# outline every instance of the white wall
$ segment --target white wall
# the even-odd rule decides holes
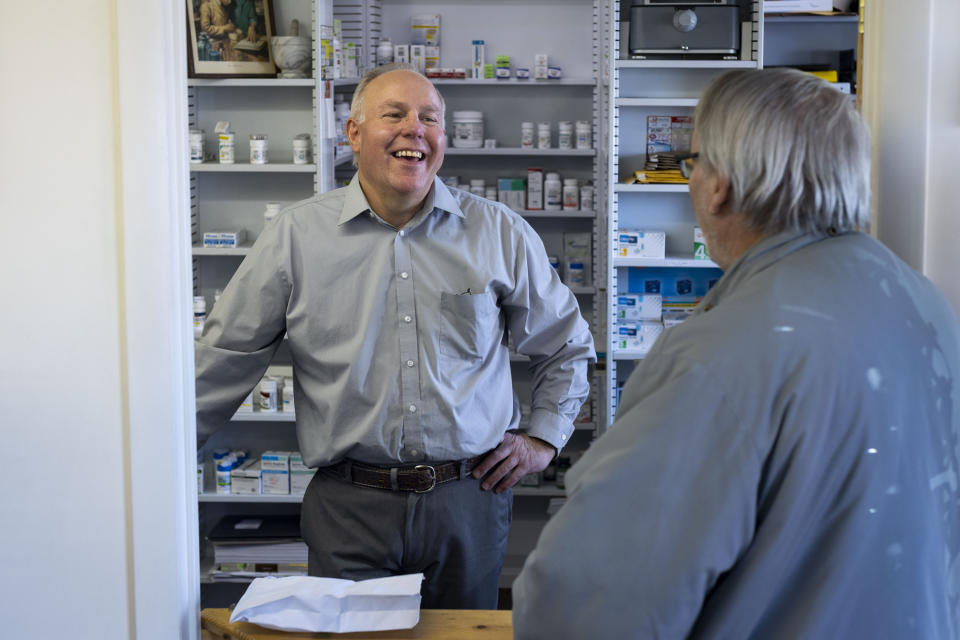
[[[878,238],[916,269],[928,276],[948,298],[960,317],[960,258],[956,248],[960,233],[960,182],[952,165],[960,139],[960,45],[952,28],[960,16],[960,4],[953,0],[915,0],[911,2],[867,2],[864,66],[864,113],[874,133],[874,229]]]
[[[192,495],[185,441],[194,437],[183,407],[192,406],[191,384],[186,383],[190,349],[185,278],[189,263],[183,252],[182,176],[167,166],[182,124],[167,102],[178,99],[169,84],[182,67],[183,48],[176,38],[184,18],[182,2],[134,3],[94,0],[78,11],[51,10],[49,4],[21,2],[4,5],[8,28],[0,42],[3,89],[0,93],[0,202],[6,247],[0,254],[0,299],[4,300],[0,329],[2,336],[0,426],[4,454],[0,474],[0,576],[0,634],[12,638],[196,638],[195,499]]]

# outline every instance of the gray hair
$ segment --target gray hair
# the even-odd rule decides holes
[[[349,117],[358,124],[363,122],[365,115],[363,109],[363,96],[368,85],[377,78],[389,72],[400,70],[410,71],[422,76],[419,72],[416,66],[408,63],[392,63],[376,67],[366,72],[358,84],[354,92],[351,104]],[[445,117],[445,102],[439,91],[434,87],[441,104],[441,122],[443,122]]]
[[[698,162],[705,168],[730,179],[730,203],[733,210],[744,215],[749,228],[770,235],[786,230],[836,232],[869,228],[870,164],[870,135],[868,127],[848,96],[811,74],[791,69],[769,69],[761,70],[736,70],[724,73],[710,83],[696,107],[695,122],[699,144]]]

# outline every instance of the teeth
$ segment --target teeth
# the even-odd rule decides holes
[[[423,155],[421,152],[417,151],[402,150],[394,153],[395,157],[409,157],[418,159],[422,159]]]

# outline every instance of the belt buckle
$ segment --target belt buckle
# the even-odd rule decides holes
[[[429,465],[418,464],[414,467],[414,471],[429,470],[431,474],[431,484],[428,488],[423,490],[415,489],[414,492],[417,493],[427,493],[431,491],[436,487],[437,481],[437,475],[436,470],[433,466]]]

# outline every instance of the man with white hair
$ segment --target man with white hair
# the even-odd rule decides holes
[[[712,81],[697,105],[692,154],[681,162],[690,183],[690,197],[710,255],[725,272],[687,321],[663,333],[625,385],[615,424],[567,474],[568,501],[547,525],[513,588],[516,638],[957,638],[960,629],[960,331],[955,314],[932,284],[867,234],[870,154],[868,128],[847,97],[812,75],[781,69],[727,72]]]
[[[409,65],[388,65],[369,72],[356,87],[347,132],[359,170],[349,185],[293,205],[265,228],[212,311],[196,347],[198,431],[202,440],[226,422],[266,369],[286,333],[294,371],[297,435],[304,463],[318,469],[303,498],[300,529],[308,545],[310,575],[358,579],[424,572],[423,608],[495,608],[512,509],[512,488],[523,475],[544,469],[573,433],[573,421],[588,393],[587,364],[595,359],[592,337],[571,291],[558,280],[538,236],[520,216],[503,205],[446,186],[436,177],[445,153],[444,102],[432,84]],[[508,333],[517,352],[530,356],[533,411],[521,432],[519,404],[512,390]]]

